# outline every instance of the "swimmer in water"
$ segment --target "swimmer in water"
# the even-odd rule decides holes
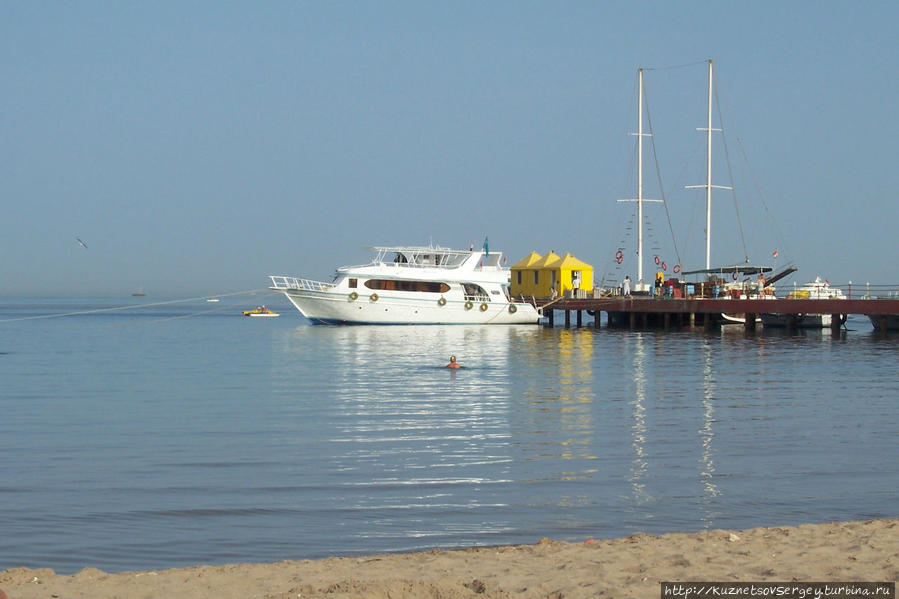
[[[454,355],[450,357],[450,360],[449,364],[447,364],[446,368],[457,369],[462,367],[457,363],[455,354]]]

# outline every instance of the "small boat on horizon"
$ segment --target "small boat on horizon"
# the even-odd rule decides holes
[[[255,308],[251,310],[244,311],[243,314],[244,316],[255,317],[277,317],[281,315],[273,311],[263,305]]]

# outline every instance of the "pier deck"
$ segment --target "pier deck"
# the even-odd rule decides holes
[[[620,323],[635,325],[687,323],[685,318],[689,317],[689,324],[714,324],[713,316],[723,314],[746,314],[746,328],[755,328],[755,316],[766,314],[800,315],[805,314],[829,314],[835,316],[833,327],[838,329],[843,315],[853,314],[870,316],[899,314],[899,299],[767,299],[693,298],[689,299],[611,296],[600,298],[561,298],[548,303],[537,301],[537,306],[543,306],[544,314],[552,324],[554,311],[564,311],[566,327],[570,324],[570,313],[575,312],[577,316],[577,326],[581,325],[583,311],[589,311],[595,314],[595,325],[600,326],[599,312],[608,312],[611,324],[616,320]]]

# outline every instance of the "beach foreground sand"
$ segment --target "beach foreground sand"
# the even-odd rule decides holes
[[[110,574],[90,567],[70,576],[56,575],[52,570],[17,568],[0,572],[0,586],[11,599],[103,599],[124,598],[259,599],[336,598],[503,598],[660,597],[660,581],[798,581],[846,581],[869,582],[896,581],[899,576],[899,518],[872,521],[761,528],[737,531],[715,530],[688,534],[676,533],[659,536],[637,534],[625,538],[574,543],[543,540],[535,545],[509,546],[283,562],[268,564],[243,564]]]

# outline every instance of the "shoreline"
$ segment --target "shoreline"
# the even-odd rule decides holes
[[[882,582],[899,580],[899,518],[888,519],[653,535],[640,533],[617,539],[598,539],[575,543],[543,539],[538,544],[488,547],[278,562],[266,564],[236,564],[108,574],[95,568],[85,568],[72,575],[58,575],[49,569],[16,568],[0,571],[0,588],[12,599],[101,599],[155,597],[202,599],[286,599],[326,597],[384,598],[389,597],[479,598],[491,599],[551,597],[555,599],[583,597],[659,597],[661,581],[786,582],[840,581]]]

